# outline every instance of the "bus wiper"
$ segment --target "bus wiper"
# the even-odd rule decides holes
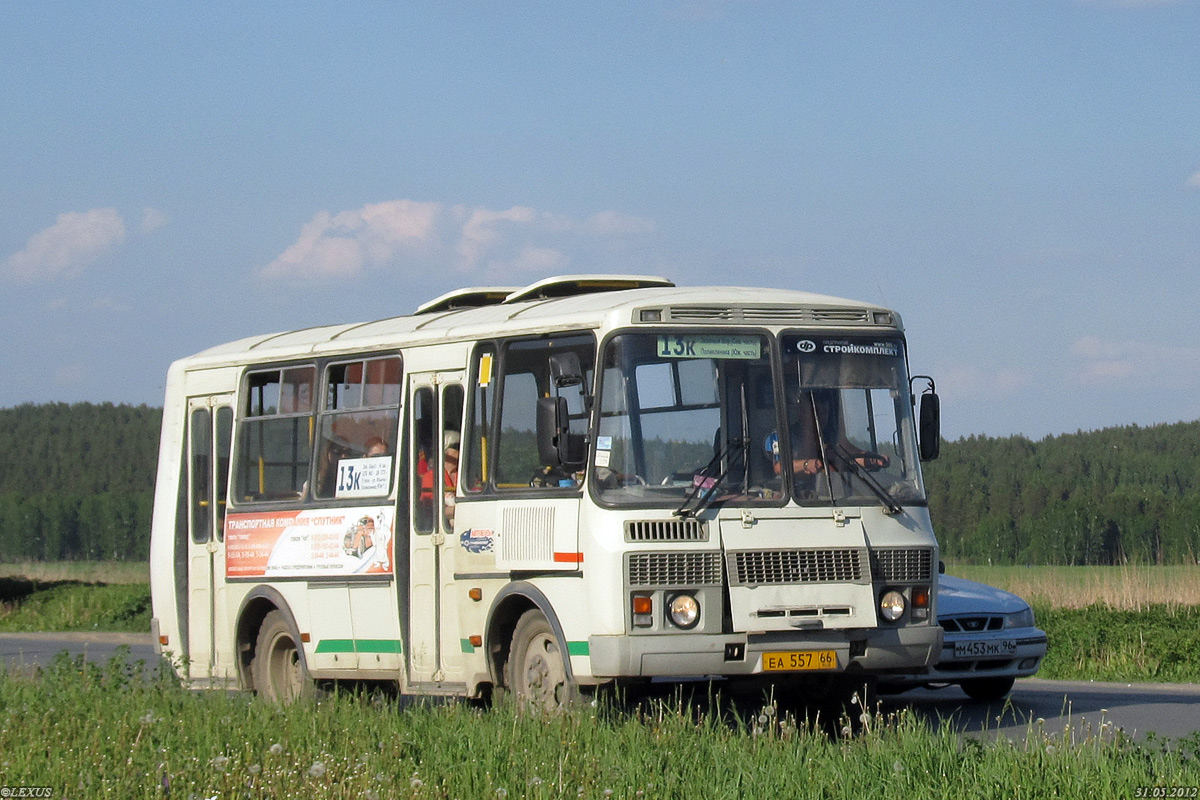
[[[673,514],[681,518],[694,517],[712,504],[720,487],[732,471],[744,458],[746,447],[744,440],[735,440],[729,445],[738,444],[738,452],[728,459],[725,465],[715,477],[708,478],[710,471],[729,456],[734,447],[726,446],[702,469],[695,476],[692,488],[681,505]],[[694,508],[687,507],[696,500]]]
[[[898,514],[902,512],[902,508],[896,500],[870,472],[856,461],[854,455],[848,449],[843,442],[838,442],[830,449],[840,463],[847,467],[866,484],[871,491],[880,499],[890,514]]]

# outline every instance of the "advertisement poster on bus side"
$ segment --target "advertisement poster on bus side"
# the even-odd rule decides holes
[[[225,522],[225,560],[227,577],[301,577],[391,574],[393,553],[393,509],[382,506],[361,507],[229,514]]]

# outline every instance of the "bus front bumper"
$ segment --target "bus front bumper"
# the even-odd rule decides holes
[[[936,661],[942,646],[942,629],[936,624],[872,630],[838,630],[796,633],[738,634],[706,635],[702,634],[591,636],[588,640],[592,677],[598,679],[638,677],[750,676],[773,673],[764,667],[764,654],[800,654],[832,651],[836,656],[836,672],[853,667],[856,672],[873,673],[903,672],[927,667]],[[793,663],[811,662],[806,658],[798,658]]]

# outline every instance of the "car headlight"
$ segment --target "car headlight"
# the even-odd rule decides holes
[[[1027,607],[1021,611],[1009,614],[1005,618],[1005,628],[1029,628],[1035,626],[1034,614],[1030,607]]]
[[[690,629],[698,623],[700,611],[699,603],[694,596],[687,594],[677,594],[670,601],[668,605],[668,616],[674,625],[682,629]]]
[[[905,597],[901,592],[894,590],[889,590],[881,596],[879,607],[880,613],[883,619],[889,622],[897,622],[904,614],[907,603]]]

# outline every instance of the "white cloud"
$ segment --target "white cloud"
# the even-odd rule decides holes
[[[521,206],[498,210],[482,207],[402,200],[394,200],[336,213],[321,210],[302,228],[298,239],[258,273],[263,279],[314,281],[357,278],[370,270],[388,270],[415,277],[448,271],[484,276],[491,282],[529,274],[561,272],[598,244],[605,246],[655,231],[655,225],[650,221],[613,211],[603,211],[581,220]]]
[[[1151,380],[1159,385],[1178,385],[1182,382],[1188,382],[1200,375],[1200,348],[1152,342],[1106,340],[1095,336],[1078,338],[1071,346],[1070,351],[1076,362],[1075,377],[1082,383],[1092,385],[1122,385]]]
[[[4,273],[19,281],[51,280],[76,274],[101,256],[124,242],[126,235],[125,223],[119,213],[114,208],[102,208],[81,212],[70,212],[59,215],[55,224],[31,236],[24,249],[7,257]]]
[[[148,234],[163,227],[169,222],[169,218],[162,212],[153,208],[148,207],[144,209],[140,226],[140,232],[143,234]]]
[[[1032,383],[1031,377],[1026,373],[1010,368],[1001,368],[989,369],[974,365],[955,365],[938,371],[937,383],[939,391],[947,397],[953,397],[960,401],[996,400],[1011,397]]]
[[[1188,178],[1186,182],[1186,186],[1190,188],[1200,188],[1200,171],[1197,171]]]

